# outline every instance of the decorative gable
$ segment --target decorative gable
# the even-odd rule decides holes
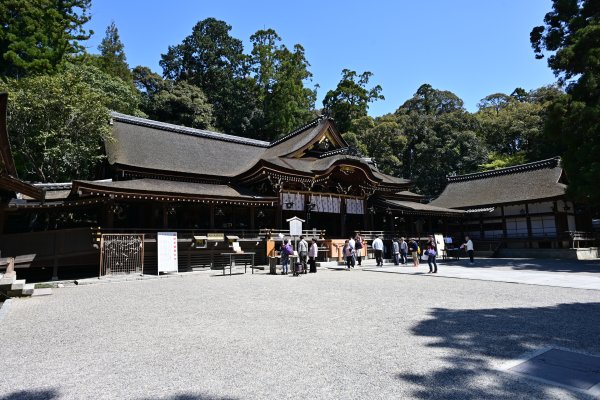
[[[330,121],[327,121],[323,130],[304,146],[288,156],[295,158],[320,158],[323,154],[348,147],[346,143]]]

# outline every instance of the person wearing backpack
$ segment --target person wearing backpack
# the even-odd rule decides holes
[[[410,239],[409,242],[409,249],[411,253],[413,261],[413,267],[418,267],[419,265],[419,257],[418,253],[419,247],[415,239]]]
[[[289,271],[290,257],[293,253],[293,249],[289,241],[290,240],[285,240],[281,250],[282,275],[287,275]]]

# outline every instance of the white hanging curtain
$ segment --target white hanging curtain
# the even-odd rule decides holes
[[[340,213],[341,209],[341,198],[329,196],[317,195],[310,195],[310,202],[315,205],[313,212],[330,213]]]
[[[305,203],[304,198],[304,194],[296,193],[282,192],[281,197],[282,210],[304,211],[304,205]]]
[[[346,213],[349,214],[364,214],[364,200],[360,199],[347,198],[345,199],[346,203]]]

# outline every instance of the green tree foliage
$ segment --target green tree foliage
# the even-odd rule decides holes
[[[564,86],[567,94],[554,101],[549,111],[545,132],[550,140],[556,142],[563,150],[563,164],[570,182],[568,192],[576,200],[588,202],[600,206],[600,187],[598,181],[600,174],[600,100],[600,8],[596,0],[553,0],[553,8],[544,18],[545,25],[536,27],[531,32],[530,39],[537,58],[543,58],[545,51],[550,53],[548,64],[558,78],[560,84]]]
[[[79,43],[88,39],[93,32],[84,29],[84,25],[90,18],[88,13],[92,0],[1,0],[0,5],[0,77],[22,77],[32,74],[41,74],[58,72],[64,65],[67,56],[81,54],[86,49]]]
[[[208,102],[206,97],[200,88],[182,81],[177,82],[167,81],[162,88],[151,96],[150,107],[146,111],[151,119],[201,129],[211,129],[213,122],[212,106]]]
[[[481,165],[482,171],[491,170],[508,167],[521,164],[528,162],[527,161],[525,153],[522,151],[511,155],[507,155],[500,153],[494,152],[488,153],[488,162]]]
[[[434,89],[430,84],[423,84],[418,89],[411,99],[407,100],[400,108],[400,112],[415,112],[424,115],[438,115],[450,112],[464,110],[464,102],[452,92]]]
[[[147,67],[137,66],[132,72],[134,83],[141,92],[142,100],[142,109],[151,119],[201,129],[212,129],[214,123],[213,108],[206,96],[200,88],[185,81],[164,80],[157,74],[153,72]]]
[[[108,109],[105,105],[106,95],[83,80],[81,75],[70,70],[62,74],[37,76],[16,80],[10,80],[0,90],[8,90],[10,98],[8,116],[9,132],[14,156],[20,177],[31,181],[53,182],[70,181],[74,179],[90,179],[98,162],[103,159],[103,140],[109,138],[110,132]]]
[[[396,176],[402,175],[402,161],[403,155],[407,142],[406,136],[402,133],[400,124],[393,117],[385,116],[375,119],[373,127],[365,132],[362,138],[362,141],[367,149],[368,154],[375,159],[378,169],[384,173]]]
[[[212,18],[208,18],[197,23],[192,30],[192,34],[186,37],[181,44],[169,47],[167,53],[162,55],[160,63],[165,77],[175,81],[185,81],[201,88],[214,108],[217,128],[226,132],[244,135],[252,132],[253,124],[253,116],[260,111],[258,104],[258,95],[254,79],[249,77],[250,73],[249,57],[244,54],[241,40],[232,37],[229,33],[231,26],[222,21]]]
[[[334,120],[338,129],[343,133],[351,130],[352,120],[367,116],[368,107],[369,103],[380,99],[384,99],[381,86],[377,85],[370,89],[366,88],[373,73],[366,71],[359,75],[354,71],[345,68],[342,72],[342,78],[335,89],[328,91],[323,101],[324,108],[330,113]]]
[[[304,48],[297,44],[292,51],[280,43],[281,39],[273,29],[258,30],[250,39],[253,46],[251,53],[251,67],[257,84],[259,103],[262,108],[262,113],[256,116],[255,122],[263,126],[257,127],[257,136],[263,139],[272,140],[289,132],[314,117],[313,113],[316,91],[305,88],[304,82],[311,79],[312,75],[308,70],[309,64],[305,57]]]
[[[120,39],[117,27],[116,28],[114,21],[107,27],[105,36],[98,47],[100,51],[100,55],[98,59],[100,68],[109,75],[117,77],[127,83],[132,82],[132,75],[126,60],[126,56],[124,50],[124,46]]]
[[[487,160],[487,150],[485,144],[478,135],[479,123],[475,117],[464,110],[462,100],[452,92],[434,89],[426,83],[420,87],[412,98],[407,101],[396,111],[395,115],[407,140],[403,157],[403,175],[415,182],[418,191],[432,197],[440,193],[446,185],[446,176],[475,172],[481,164]]]
[[[527,93],[517,87],[511,96],[500,93],[493,94],[481,100],[479,104],[479,111],[475,114],[480,124],[480,133],[491,153],[488,163],[490,166],[501,159],[506,166],[519,164],[521,159],[530,162],[559,155],[559,149],[543,135],[543,131],[547,116],[548,107],[551,102],[564,94],[555,87],[550,86],[537,89]]]
[[[139,92],[131,85],[124,82],[120,79],[110,75],[102,71],[93,65],[85,64],[67,64],[65,68],[66,72],[76,77],[90,86],[93,90],[97,91],[102,95],[104,104],[109,110],[131,115],[145,116],[139,109],[141,100]]]

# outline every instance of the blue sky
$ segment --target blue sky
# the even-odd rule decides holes
[[[169,46],[179,44],[191,31],[196,22],[211,17],[223,20],[232,26],[231,35],[244,41],[246,54],[250,51],[249,37],[259,29],[273,28],[289,48],[298,42],[304,47],[314,82],[319,84],[317,107],[321,107],[323,96],[339,82],[342,69],[347,68],[361,73],[366,70],[374,73],[371,83],[381,85],[386,99],[370,104],[369,115],[377,116],[394,111],[425,82],[437,89],[450,90],[463,99],[468,110],[475,111],[479,100],[492,93],[503,92],[509,94],[518,86],[528,90],[556,82],[545,60],[535,60],[529,41],[529,33],[534,26],[542,25],[544,15],[551,10],[551,0],[441,0],[303,1],[291,2],[266,0],[242,1],[224,0],[216,1],[170,0],[93,0],[89,27],[96,33],[87,43],[88,51],[95,53],[107,26],[114,20],[119,30],[130,67],[142,64],[161,74],[158,62]]]

